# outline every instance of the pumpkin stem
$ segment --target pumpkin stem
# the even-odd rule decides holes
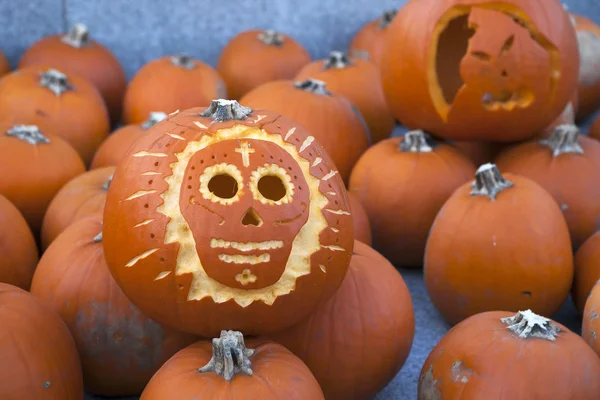
[[[508,326],[508,329],[515,333],[518,337],[526,339],[533,338],[538,338],[553,341],[556,339],[560,330],[560,327],[554,324],[552,320],[538,315],[529,310],[524,311],[520,311],[512,317],[501,318],[501,322]]]
[[[141,124],[142,129],[146,130],[157,124],[159,122],[167,118],[168,117],[166,113],[162,112],[150,112],[147,120]]]
[[[217,122],[222,122],[232,120],[242,120],[248,116],[252,111],[252,109],[241,105],[235,100],[218,99],[216,100],[212,100],[210,105],[207,109],[200,113],[201,116],[211,118]]]
[[[250,357],[254,354],[255,350],[246,348],[243,335],[238,331],[230,331],[222,330],[219,338],[212,339],[213,350],[213,354],[209,362],[204,366],[197,370],[201,373],[213,372],[221,376],[227,381],[231,381],[236,374],[241,373],[249,375],[253,374]]]
[[[379,19],[379,29],[384,29],[388,27],[391,23],[397,14],[397,10],[387,10],[389,11],[385,11]]]
[[[108,191],[112,182],[114,174],[111,174],[105,183],[103,184],[102,189],[106,191]]]
[[[355,63],[349,59],[345,52],[341,51],[331,51],[328,59],[324,63],[322,69],[325,70],[334,68],[341,69],[354,65]]]
[[[514,186],[512,182],[505,180],[495,164],[488,163],[480,166],[476,172],[475,177],[475,181],[471,186],[472,189],[470,194],[473,196],[486,196],[493,200],[495,200],[498,194],[504,190]]]
[[[101,231],[100,233],[93,238],[93,242],[96,243],[102,242],[103,238],[103,235]]]
[[[332,94],[326,87],[325,82],[310,78],[302,82],[294,82],[294,86],[299,89],[310,92],[314,94],[331,96]]]
[[[196,65],[192,57],[185,55],[177,55],[179,56],[175,56],[171,57],[171,63],[176,66],[179,67],[189,70],[193,69]]]
[[[583,154],[584,152],[581,146],[581,142],[579,140],[579,128],[573,124],[564,124],[556,127],[549,138],[541,140],[539,144],[549,147],[552,151],[553,156],[555,157],[562,154],[574,153],[575,154]]]
[[[274,30],[266,30],[258,34],[258,39],[267,45],[271,45],[275,46],[280,47],[283,45],[283,41],[284,39],[283,35],[279,33]]]
[[[61,41],[70,45],[74,47],[79,48],[89,45],[89,32],[87,26],[80,23],[76,23],[72,28],[70,32],[66,35],[62,37]]]
[[[428,140],[431,140],[430,136],[422,130],[414,130],[406,133],[403,139],[400,144],[400,151],[405,152],[414,152],[418,153],[423,152],[432,152],[433,148],[429,145]]]
[[[37,126],[33,125],[16,125],[6,132],[6,136],[14,137],[18,139],[22,140],[34,145],[41,144],[45,144],[50,143],[50,140],[41,132]]]
[[[52,91],[55,95],[59,96],[63,93],[70,90],[74,90],[74,88],[68,80],[67,76],[63,73],[54,69],[48,69],[48,70],[40,74],[40,85],[47,88]]]

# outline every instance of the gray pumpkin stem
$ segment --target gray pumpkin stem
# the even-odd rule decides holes
[[[384,29],[388,27],[391,23],[397,14],[397,10],[389,10],[385,12],[384,12],[380,18],[379,19],[379,27],[380,29]]]
[[[302,82],[295,82],[294,85],[296,88],[319,95],[324,95],[331,96],[332,94],[326,87],[325,82],[310,78]]]
[[[471,186],[472,189],[470,194],[473,196],[486,196],[492,200],[495,200],[498,194],[505,190],[514,186],[512,182],[505,180],[495,164],[488,163],[480,166],[476,172],[475,177],[475,181]]]
[[[171,63],[176,66],[179,67],[189,70],[193,69],[196,67],[196,63],[195,63],[193,58],[189,56],[185,55],[177,55],[179,56],[175,56],[171,57]]]
[[[87,46],[89,43],[89,32],[87,26],[80,23],[74,25],[69,33],[61,38],[61,41],[70,45],[76,48],[81,48]]]
[[[431,137],[422,130],[414,130],[406,133],[403,139],[400,144],[400,151],[405,152],[415,152],[419,153],[432,152],[433,150],[432,146],[427,142],[431,140]]]
[[[342,51],[331,51],[328,59],[324,63],[322,69],[324,70],[336,68],[334,69],[342,69],[351,66],[355,65],[355,63],[349,59],[346,53]]]
[[[529,310],[525,311],[520,311],[512,317],[502,318],[500,321],[509,327],[507,328],[519,337],[524,339],[537,338],[551,341],[555,341],[560,331],[560,327],[554,324],[552,320],[538,315]]]
[[[50,143],[50,141],[40,130],[37,126],[33,125],[15,125],[4,134],[7,136],[14,137],[21,140],[25,141],[33,145],[44,144]]]
[[[250,359],[256,350],[246,348],[242,333],[237,331],[230,331],[222,330],[219,338],[212,338],[213,354],[209,362],[204,366],[198,369],[198,373],[206,373],[213,372],[222,377],[227,381],[231,381],[237,374],[242,373],[250,376],[254,373],[251,368],[251,361]]]
[[[583,154],[584,152],[579,139],[579,128],[573,124],[564,124],[556,127],[549,138],[541,140],[539,143],[550,148],[554,157],[564,154]]]
[[[64,92],[75,90],[73,86],[68,80],[67,75],[57,70],[53,69],[48,70],[40,74],[40,85],[52,91],[56,96],[60,96]]]
[[[161,112],[150,112],[147,120],[141,124],[142,129],[146,130],[150,128],[168,117],[167,113]]]
[[[212,100],[210,105],[207,109],[200,113],[200,116],[211,118],[216,122],[222,122],[231,120],[235,120],[239,121],[244,119],[252,112],[251,108],[242,106],[235,100],[218,99],[216,100]]]
[[[274,30],[266,30],[258,34],[258,39],[265,44],[280,47],[283,45],[284,38],[282,34],[279,33]]]

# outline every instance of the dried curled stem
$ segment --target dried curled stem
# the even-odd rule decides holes
[[[379,19],[379,29],[384,29],[388,27],[391,23],[397,14],[397,10],[387,10],[389,11],[385,11]]]
[[[210,105],[207,109],[200,113],[201,116],[211,118],[216,122],[222,122],[232,120],[242,120],[248,116],[252,112],[251,108],[242,106],[235,100],[216,99],[218,100],[212,100]]]
[[[554,324],[552,320],[538,315],[529,310],[525,311],[520,311],[512,317],[502,318],[501,322],[508,326],[509,329],[519,337],[524,339],[537,338],[551,341],[555,341],[560,331],[560,327]]]
[[[267,45],[271,45],[275,46],[280,47],[283,45],[284,38],[282,34],[279,33],[274,30],[267,30],[258,34],[258,39]]]
[[[189,70],[195,68],[196,64],[193,59],[192,57],[185,55],[180,55],[176,56],[172,56],[170,59],[172,64],[178,67],[180,67]]]
[[[505,190],[515,185],[512,182],[505,180],[495,164],[489,163],[480,166],[476,172],[475,177],[475,181],[471,186],[472,189],[470,194],[473,196],[486,196],[493,200],[495,200],[498,194],[504,190]]]
[[[299,89],[310,92],[314,94],[331,96],[332,94],[326,87],[325,82],[310,78],[302,82],[294,82],[294,86]]]
[[[168,117],[167,113],[161,112],[150,112],[147,120],[141,124],[142,129],[146,130],[150,128]]]
[[[73,86],[68,80],[66,74],[54,69],[48,69],[47,71],[40,73],[40,85],[52,91],[55,95],[59,96],[63,93],[67,91],[74,90]]]
[[[422,130],[414,130],[406,133],[403,139],[400,144],[400,151],[405,152],[415,152],[419,153],[424,152],[432,152],[433,150],[432,146],[427,142],[431,140],[429,135]]]
[[[33,125],[15,125],[4,134],[7,136],[14,137],[18,139],[22,140],[34,145],[43,144],[47,144],[51,142],[40,130],[37,126]]]
[[[87,26],[80,23],[74,25],[69,33],[61,38],[61,41],[72,46],[76,48],[81,48],[89,44],[89,32]]]
[[[549,138],[541,140],[539,143],[550,148],[554,157],[564,154],[583,154],[584,152],[579,139],[579,128],[573,124],[564,124],[556,127]]]
[[[213,354],[209,362],[197,371],[201,373],[213,372],[223,377],[227,381],[231,381],[239,372],[248,375],[253,375],[250,357],[254,354],[255,350],[246,348],[242,333],[237,331],[230,331],[222,330],[219,338],[212,339],[213,350]]]
[[[324,63],[322,69],[325,70],[336,68],[334,69],[341,69],[346,68],[350,66],[355,65],[355,63],[349,59],[346,53],[342,51],[331,51],[328,59]]]

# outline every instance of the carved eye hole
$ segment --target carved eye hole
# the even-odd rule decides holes
[[[224,199],[230,199],[234,197],[238,191],[238,184],[235,178],[228,174],[220,174],[212,177],[208,183],[208,189],[211,193],[217,197]]]
[[[259,179],[257,186],[259,193],[265,198],[276,202],[282,199],[286,194],[287,190],[283,182],[279,176],[270,175],[266,175]]]
[[[206,168],[200,177],[200,191],[204,199],[224,205],[229,205],[239,200],[243,186],[243,179],[241,174],[237,167],[231,164],[221,163]]]
[[[294,185],[291,178],[285,169],[275,164],[266,164],[253,171],[250,179],[249,186],[254,198],[264,204],[273,205],[278,205],[291,202],[294,194]]]

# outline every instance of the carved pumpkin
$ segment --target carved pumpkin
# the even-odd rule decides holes
[[[543,315],[551,315],[558,310],[568,296],[573,278],[573,259],[568,229],[560,209],[552,197],[540,186],[527,178],[508,173],[502,176],[495,164],[484,164],[476,171],[475,182],[466,184],[457,189],[440,210],[432,226],[425,252],[424,277],[426,289],[434,305],[448,322],[455,324],[477,313],[493,310],[504,310],[515,311],[528,308]]]
[[[600,356],[600,342],[598,339],[598,333],[600,333],[600,322],[599,318],[600,308],[600,286],[597,281],[595,282],[590,282],[591,290],[586,300],[583,314],[582,329],[581,333],[583,338],[592,349]]]
[[[298,324],[273,336],[274,340],[282,344],[305,362],[317,379],[327,399],[371,399],[394,378],[408,357],[414,337],[415,323],[412,302],[409,292],[401,276],[390,262],[367,245],[357,241],[347,274],[338,291],[325,303],[319,306],[309,317]]]
[[[207,337],[214,336],[224,328],[238,329],[247,334],[271,333],[296,323],[333,294],[345,276],[353,248],[353,224],[342,180],[317,140],[293,120],[266,110],[253,110],[228,100],[214,100],[209,108],[195,108],[178,113],[159,123],[134,145],[126,159],[118,165],[108,194],[104,217],[104,246],[109,268],[123,291],[146,315],[173,328]]]
[[[354,233],[355,239],[360,241],[370,246],[372,241],[372,236],[370,222],[367,215],[366,211],[360,202],[357,197],[350,192],[348,192],[347,197],[352,215],[353,222],[354,228]]]
[[[588,136],[596,140],[600,140],[600,114],[592,123],[589,129]]]
[[[600,108],[600,26],[595,23],[586,17],[570,13],[571,19],[576,31],[577,36],[580,59],[579,81],[578,90],[579,106],[577,114],[577,119],[582,120]]]
[[[434,143],[423,131],[410,131],[402,138],[393,138],[387,139],[369,148],[358,161],[352,172],[349,185],[350,192],[357,196],[367,212],[372,228],[374,246],[391,262],[398,267],[421,267],[428,234],[435,217],[444,203],[458,187],[470,180],[475,171],[475,166],[464,156],[449,145]]]
[[[141,313],[127,298],[119,288],[107,268],[102,247],[102,215],[96,214],[75,222],[59,235],[43,255],[35,273],[30,291],[60,315],[69,328],[75,340],[82,361],[85,386],[88,392],[98,395],[114,397],[139,395],[154,373],[176,352],[196,341],[197,337],[164,328]]]
[[[596,231],[598,222],[600,218],[600,143],[579,134],[578,128],[574,125],[562,125],[557,127],[550,138],[537,141],[531,141],[506,150],[496,158],[496,164],[503,171],[514,173],[528,178],[536,182],[549,192],[558,203],[568,224],[573,245],[576,250],[590,236]]]
[[[349,49],[350,54],[354,57],[363,57],[377,65],[379,67],[381,64],[381,59],[386,35],[389,26],[396,15],[397,10],[387,10],[377,19],[368,23],[359,30],[352,40]]]
[[[26,220],[16,207],[3,196],[0,194],[0,282],[10,284],[21,288],[25,290],[29,290],[32,277],[38,261],[38,249],[35,240]]]
[[[324,399],[322,391],[314,377],[304,363],[281,345],[259,339],[250,339],[245,341],[240,331],[222,331],[219,338],[198,342],[180,351],[164,364],[162,368],[154,375],[142,394],[140,400],[163,400],[172,398],[183,399],[194,399],[199,397],[214,400],[242,400],[249,399],[272,400],[317,400]]]
[[[58,315],[29,293],[12,285],[0,283],[0,337],[0,356],[2,360],[0,368],[0,399],[5,400],[41,399],[48,400],[83,400],[84,394],[81,366],[76,347],[68,329]]]
[[[239,99],[252,89],[270,81],[293,79],[300,69],[311,61],[310,55],[302,45],[292,38],[279,32],[271,30],[249,30],[239,34],[229,41],[223,49],[216,68],[227,84],[227,94],[230,99]]]
[[[331,157],[344,181],[347,181],[353,166],[360,156],[367,148],[371,141],[369,131],[359,111],[343,96],[330,92],[323,81],[309,79],[302,82],[282,81],[270,82],[253,90],[242,98],[241,103],[252,107],[271,110],[297,121],[305,127],[323,147]]]
[[[140,138],[146,134],[147,130],[167,117],[167,114],[160,112],[151,112],[146,121],[140,124],[132,124],[123,126],[111,134],[100,146],[95,154],[91,164],[91,169],[109,166],[116,166],[125,156],[130,147]]]
[[[380,72],[377,66],[371,62],[356,58],[349,58],[343,52],[332,51],[327,59],[313,62],[305,66],[298,74],[295,79],[302,81],[312,78],[325,82],[328,89],[344,96],[359,109],[368,126],[374,142],[390,137],[395,125],[395,120],[388,109],[381,86]]]
[[[56,237],[70,225],[83,218],[96,213],[102,213],[104,208],[107,192],[111,182],[115,167],[106,167],[99,169],[89,171],[75,177],[63,186],[59,190],[50,203],[45,214],[41,231],[41,238],[43,249],[47,248],[56,238]]]
[[[577,309],[581,312],[583,312],[586,302],[594,285],[600,278],[600,232],[596,232],[582,244],[575,254],[574,262],[575,270],[572,291],[572,296]]]
[[[39,232],[46,209],[55,195],[65,183],[84,172],[85,166],[77,153],[67,142],[56,136],[46,135],[35,126],[31,125],[11,125],[4,123],[0,123],[0,172],[0,193],[13,203],[21,212],[35,235]]]
[[[125,93],[123,119],[125,124],[140,124],[145,122],[151,112],[160,111],[168,113],[208,104],[213,98],[225,97],[226,91],[223,81],[215,69],[209,65],[187,56],[170,56],[157,59],[146,64],[138,71],[129,84]]]
[[[11,68],[10,64],[8,60],[2,51],[0,51],[0,77],[7,74],[11,72]]]
[[[579,69],[576,34],[567,14],[559,1],[521,0],[508,0],[501,2],[490,0],[410,0],[398,13],[389,27],[382,58],[382,78],[384,91],[392,113],[410,129],[422,129],[449,140],[483,140],[510,142],[528,139],[549,125],[563,110],[576,88]]]
[[[75,74],[91,82],[100,92],[108,108],[113,125],[119,121],[121,116],[122,102],[127,82],[125,73],[118,60],[111,51],[90,37],[89,32],[86,26],[78,23],[74,25],[68,34],[64,34],[48,36],[33,44],[23,55],[19,63],[19,69],[31,66],[49,66],[71,74]]]
[[[75,148],[86,164],[90,163],[95,151],[110,131],[108,115],[102,98],[94,86],[82,78],[75,75],[66,75],[57,70],[34,66],[30,68],[17,70],[0,80],[0,120],[16,124],[29,124],[36,125],[43,131],[49,130],[64,139]]]
[[[592,400],[600,398],[600,380],[591,378],[600,375],[600,360],[582,338],[560,324],[527,310],[515,314],[504,311],[485,312],[474,316],[453,327],[434,348],[423,365],[419,379],[417,400],[432,400],[436,399],[453,400],[465,399],[474,400],[535,399]]]

